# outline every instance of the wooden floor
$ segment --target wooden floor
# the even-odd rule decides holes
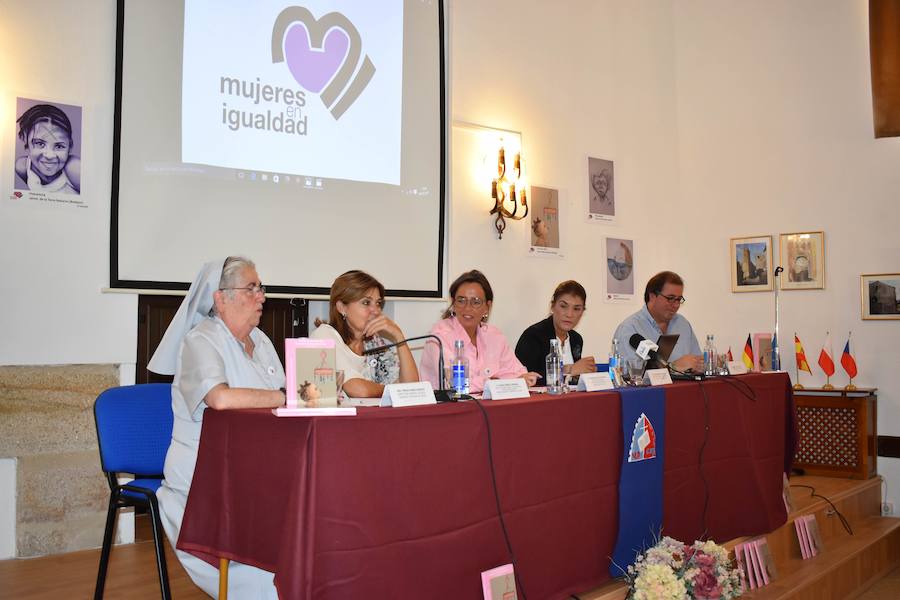
[[[0,600],[60,600],[93,598],[100,553],[99,549],[28,559],[14,559],[0,562]],[[115,546],[112,551],[105,589],[105,598],[112,600],[152,599],[161,597],[155,560],[153,541],[142,541],[134,544]],[[193,584],[167,544],[166,558],[173,600],[208,600],[209,596]]]

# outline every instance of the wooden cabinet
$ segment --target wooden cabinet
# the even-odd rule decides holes
[[[840,389],[829,390],[817,389],[794,390],[799,436],[798,448],[794,460],[794,466],[811,475],[864,479],[876,476],[877,436],[877,397],[874,389],[861,389],[851,391]]]

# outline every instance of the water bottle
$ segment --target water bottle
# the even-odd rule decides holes
[[[467,395],[469,392],[469,366],[467,358],[464,355],[464,340],[457,340],[454,342],[455,354],[452,364],[451,375],[451,385],[456,396]]]
[[[618,340],[615,338],[612,339],[611,350],[609,356],[609,367],[610,369],[618,367],[621,368],[621,357],[619,351],[618,344]]]
[[[708,376],[713,376],[717,374],[717,358],[716,349],[714,341],[714,336],[711,334],[707,334],[706,343],[704,349],[704,373]]]
[[[551,394],[561,394],[563,390],[562,387],[562,377],[563,373],[562,356],[559,339],[554,337],[550,342],[550,353],[547,355],[545,363],[546,369],[546,378],[547,392]]]

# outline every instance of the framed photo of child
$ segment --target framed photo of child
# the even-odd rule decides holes
[[[15,136],[12,142],[12,187],[11,200],[30,199],[85,206],[82,199],[81,160],[82,107],[73,105],[19,97],[16,101],[16,118],[13,129]]]

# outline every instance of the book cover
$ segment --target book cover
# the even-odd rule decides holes
[[[512,564],[507,564],[481,573],[484,600],[517,600],[517,593],[514,573]]]
[[[749,589],[747,578],[746,566],[744,561],[743,550],[743,544],[737,544],[734,548],[734,555],[739,575],[739,579],[741,587],[741,591],[744,592]]]
[[[764,583],[768,584],[777,577],[777,573],[773,557],[766,538],[763,537],[753,541],[757,559],[759,560]]]
[[[790,515],[794,511],[794,507],[793,500],[791,494],[790,487],[790,483],[788,478],[786,474],[783,474],[783,499],[785,506],[787,514]]]
[[[815,556],[823,550],[823,545],[821,535],[815,515],[807,515],[805,519],[805,524],[807,529],[810,548],[813,556]]]
[[[800,555],[805,561],[809,556],[809,549],[803,541],[803,533],[800,527],[800,522],[802,519],[798,518],[794,520],[794,528],[797,532],[797,542],[800,546]]]
[[[746,566],[749,586],[752,590],[760,586],[758,582],[753,557],[754,555],[751,544],[748,542],[741,547],[744,554],[744,561]]]
[[[801,516],[798,520],[800,529],[801,537],[801,544],[803,544],[806,550],[807,558],[812,558],[814,555],[811,548],[810,543],[808,530],[805,519]]]
[[[768,583],[768,578],[765,574],[765,565],[764,565],[760,554],[757,549],[757,539],[747,542],[746,546],[752,561],[757,587],[762,587]]]
[[[286,386],[286,409],[303,408],[336,408],[338,404],[338,375],[335,369],[335,341],[304,338],[290,338],[285,340]]]

